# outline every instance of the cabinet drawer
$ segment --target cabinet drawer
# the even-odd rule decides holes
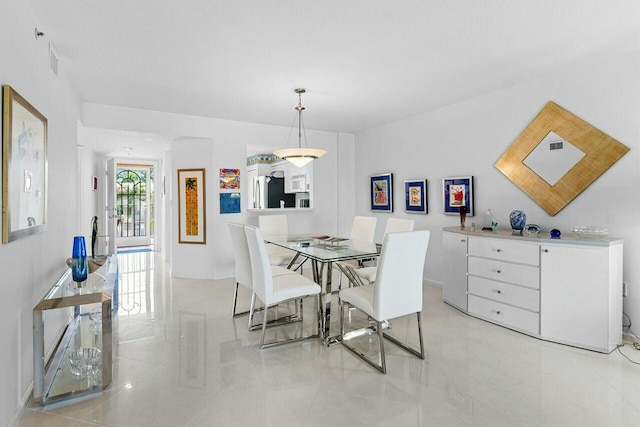
[[[479,277],[470,276],[468,283],[468,292],[472,294],[529,310],[535,312],[539,312],[540,302],[539,290],[530,289],[499,282]]]
[[[539,268],[537,267],[510,263],[497,260],[481,258],[470,256],[468,260],[468,272],[471,277],[473,275],[495,280],[506,282],[536,289],[539,289]]]
[[[469,295],[468,302],[468,308],[470,313],[502,325],[527,332],[532,334],[539,335],[539,315],[529,311],[479,297],[473,295]]]
[[[469,237],[468,244],[469,255],[511,262],[526,264],[535,266],[539,266],[539,244],[531,242],[518,242],[505,239],[495,238],[489,238]]]

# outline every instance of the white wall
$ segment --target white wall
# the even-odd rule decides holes
[[[76,159],[77,121],[80,116],[80,104],[77,95],[67,82],[64,60],[59,63],[59,75],[55,76],[49,68],[48,38],[34,39],[34,29],[38,25],[26,1],[0,0],[0,15],[4,18],[0,30],[0,51],[2,55],[0,70],[0,83],[10,85],[48,119],[48,181],[47,196],[48,210],[46,231],[6,244],[0,244],[0,281],[2,288],[2,297],[0,301],[0,341],[2,348],[0,357],[0,425],[6,425],[19,406],[28,396],[32,382],[32,308],[66,269],[65,260],[70,255],[73,235],[77,232],[76,225]]]
[[[355,175],[356,213],[369,215],[369,176],[375,173],[394,172],[395,214],[373,214],[379,217],[377,234],[380,238],[387,217],[394,216],[409,217],[416,220],[416,229],[429,229],[433,231],[424,275],[436,283],[444,281],[441,245],[441,228],[459,224],[459,217],[443,215],[442,181],[444,177],[473,175],[475,188],[475,216],[467,219],[467,224],[474,222],[482,224],[482,213],[490,207],[500,227],[509,228],[508,214],[515,209],[524,210],[528,223],[536,223],[548,232],[553,227],[570,234],[572,225],[598,225],[608,227],[612,236],[624,238],[624,280],[629,282],[629,297],[625,298],[625,308],[635,325],[640,324],[640,235],[640,108],[640,51],[636,50],[601,61],[558,70],[552,75],[511,87],[357,134],[355,151],[356,167]],[[553,218],[494,167],[495,162],[550,99],[632,149],[625,156]],[[409,215],[404,212],[403,180],[415,178],[428,178],[429,215]]]
[[[227,222],[244,222],[257,225],[257,213],[248,213],[246,203],[246,168],[247,144],[264,146],[267,153],[286,144],[291,128],[184,115],[93,104],[84,104],[84,126],[169,135],[176,137],[165,159],[166,183],[171,192],[165,199],[167,210],[167,233],[171,238],[166,247],[171,249],[165,255],[170,262],[172,274],[177,277],[202,278],[224,278],[233,276],[233,259]],[[353,135],[306,129],[309,146],[326,149],[329,153],[314,162],[314,209],[310,211],[292,211],[288,214],[289,228],[292,233],[317,232],[336,234],[348,223],[349,227],[344,232],[349,232],[354,210],[352,184],[354,143]],[[177,198],[175,194],[177,169],[206,167],[206,245],[178,244],[176,226]],[[237,168],[241,170],[242,213],[238,214],[219,214],[219,187],[218,176],[220,168]]]

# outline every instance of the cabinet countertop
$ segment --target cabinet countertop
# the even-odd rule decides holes
[[[469,236],[489,237],[514,240],[526,242],[557,244],[570,244],[592,246],[601,246],[606,247],[624,243],[622,239],[608,237],[588,238],[581,238],[570,232],[561,235],[561,238],[539,237],[530,237],[525,234],[514,234],[512,230],[500,229],[495,233],[488,231],[471,231],[470,226],[463,229],[459,226],[452,227],[444,227],[443,231]],[[541,232],[540,235],[548,235],[548,232],[545,233]]]

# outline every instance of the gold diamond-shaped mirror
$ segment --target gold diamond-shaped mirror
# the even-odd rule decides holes
[[[549,101],[536,117],[519,136],[496,163],[495,167],[499,170],[523,191],[536,201],[546,211],[553,217],[623,156],[628,152],[629,148],[556,104]],[[551,131],[571,144],[585,154],[574,166],[552,185],[547,182],[526,165],[524,161],[547,136]]]

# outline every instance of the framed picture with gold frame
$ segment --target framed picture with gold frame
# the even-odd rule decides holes
[[[206,220],[205,216],[206,212],[205,194],[205,168],[199,169],[178,169],[177,173],[178,177],[178,223],[179,243],[192,244],[206,244]]]
[[[47,222],[47,134],[48,122],[44,116],[10,86],[6,85],[3,88],[3,123],[2,180],[2,242],[7,243],[46,230]]]

